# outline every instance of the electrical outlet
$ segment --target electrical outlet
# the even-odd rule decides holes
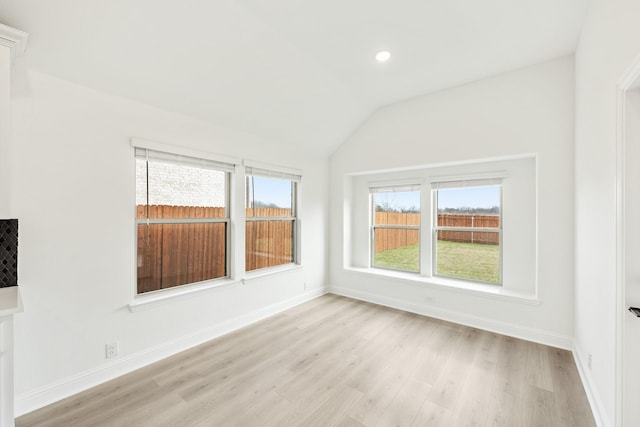
[[[593,369],[592,368],[592,354],[590,353],[589,352],[587,362],[589,370]]]
[[[118,342],[112,342],[114,343],[105,344],[105,356],[107,359],[116,357],[118,354]]]

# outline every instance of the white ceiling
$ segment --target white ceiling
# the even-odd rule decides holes
[[[191,0],[0,0],[0,22],[30,33],[26,60],[33,69],[170,110],[249,132],[275,141],[304,145],[319,153],[330,154],[377,107],[575,52],[588,0]],[[392,51],[392,58],[385,64],[377,64],[373,55],[382,48]]]

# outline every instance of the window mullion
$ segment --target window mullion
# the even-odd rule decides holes
[[[422,187],[421,194],[421,230],[420,237],[421,241],[420,262],[420,267],[421,275],[428,277],[432,277],[432,255],[433,251],[432,240],[432,232],[433,216],[431,188],[427,185]]]

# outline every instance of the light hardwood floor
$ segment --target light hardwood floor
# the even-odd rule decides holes
[[[334,295],[326,295],[260,322],[16,419],[17,426],[328,426],[595,426],[594,420],[570,352]]]

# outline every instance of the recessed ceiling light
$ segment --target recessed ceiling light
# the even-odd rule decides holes
[[[385,50],[386,51],[380,51],[377,53],[375,57],[378,62],[385,62],[390,59],[390,55],[391,56],[390,52]]]

